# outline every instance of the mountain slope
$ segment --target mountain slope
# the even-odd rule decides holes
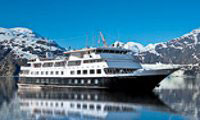
[[[45,57],[46,52],[50,51],[55,55],[63,52],[65,49],[61,47],[56,43],[53,41],[48,40],[48,39],[43,37],[38,34],[27,28],[21,28],[17,27],[19,28],[0,28],[0,44],[6,48],[12,49],[11,50],[16,57],[21,58],[30,59],[35,58],[39,56],[41,57]]]
[[[43,37],[38,34],[27,28],[0,28],[0,76],[9,76],[18,75],[19,70],[21,65],[27,64],[26,63],[28,59],[33,59],[39,57],[46,57],[46,52],[51,52],[55,57],[59,57],[65,50],[65,49],[59,46],[56,42],[48,40],[48,39]]]
[[[169,41],[164,43],[158,43],[153,46],[152,49],[147,49],[144,51],[139,53],[138,56],[141,62],[146,63],[154,63],[159,62],[164,63],[183,64],[195,64],[200,62],[200,29],[196,29],[191,32],[180,37]]]
[[[133,42],[124,43],[120,42],[116,42],[111,46],[124,48],[126,49],[129,49],[136,53],[137,58],[143,63],[154,63],[181,64],[196,64],[200,63],[200,29],[195,29],[195,30],[180,37],[169,41],[167,42],[152,44],[146,45],[148,46],[143,46],[142,44]]]

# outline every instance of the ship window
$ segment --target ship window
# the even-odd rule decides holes
[[[55,106],[58,106],[58,103],[56,102]]]
[[[41,67],[41,63],[37,63],[33,64],[34,67],[37,68]]]
[[[59,71],[56,71],[56,75],[60,74],[59,73]]]
[[[91,71],[90,69],[90,74],[94,74],[95,72],[96,71],[92,69]]]
[[[48,75],[48,71],[46,71],[46,75]]]
[[[73,75],[76,73],[74,71],[70,71],[70,74]]]
[[[61,75],[65,74],[63,73],[65,72],[61,71]]]
[[[79,66],[81,63],[81,61],[79,60],[77,61],[68,61],[68,66]]]
[[[28,67],[31,67],[31,64],[29,63],[24,66]]]
[[[52,70],[50,74],[53,75],[53,71]]]
[[[70,105],[71,108],[74,108],[74,104],[72,102]]]
[[[62,62],[55,62],[54,67],[64,67],[66,63],[65,61],[60,61]]]
[[[101,105],[97,105],[96,108],[97,110],[101,110]]]
[[[77,74],[80,75],[81,74],[81,70],[77,70]]]
[[[106,74],[125,74],[134,72],[136,69],[132,69],[128,68],[129,69],[125,68],[105,68],[104,70]]]
[[[53,103],[51,101],[50,105],[53,106]]]
[[[29,70],[24,70],[20,72],[23,74],[29,74]]]
[[[87,74],[87,70],[83,70],[83,74]]]
[[[52,67],[53,65],[53,63],[51,62],[47,62],[49,63],[45,63],[44,62],[43,67]]]
[[[82,78],[81,83],[82,84],[84,84],[84,80]]]
[[[94,109],[94,105],[90,105],[89,107],[92,111]]]
[[[79,104],[77,104],[77,108],[81,108],[81,105]]]
[[[90,63],[103,62],[103,59],[94,59],[90,60],[84,60],[83,63]]]
[[[95,84],[98,84],[99,83],[98,79],[95,79]]]
[[[102,53],[102,50],[96,50],[96,54]]]
[[[101,74],[101,69],[97,69],[97,74]]]
[[[87,83],[90,84],[91,84],[91,80],[88,80]]]
[[[45,72],[41,71],[41,75],[45,74],[43,73]]]
[[[82,108],[85,109],[87,109],[87,105],[85,104],[83,104]]]
[[[37,70],[36,75],[39,75],[39,71],[38,72]]]

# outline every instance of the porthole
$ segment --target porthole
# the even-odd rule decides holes
[[[91,84],[91,80],[88,80],[87,83],[90,84]]]
[[[98,84],[99,83],[98,79],[95,79],[95,84]]]
[[[68,83],[71,84],[72,82],[71,78],[70,80],[69,78]]]
[[[76,85],[78,82],[78,80],[76,78],[74,82]]]
[[[84,79],[82,79],[81,82],[81,84],[84,84]]]

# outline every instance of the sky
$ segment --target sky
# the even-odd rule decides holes
[[[103,33],[108,43],[110,44],[117,40],[123,42],[129,42],[129,41],[142,43],[144,45],[151,43],[164,42],[180,36],[192,30],[200,27],[200,0],[0,0],[0,27],[10,28],[17,27],[26,27],[43,36],[56,41],[59,44],[64,47],[73,46],[71,47],[78,48],[85,47],[86,45],[96,45],[100,31]]]

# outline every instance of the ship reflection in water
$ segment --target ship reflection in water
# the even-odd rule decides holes
[[[77,120],[113,120],[185,120],[186,118],[172,110],[167,106],[160,101],[157,96],[152,93],[151,95],[138,96],[122,93],[114,92],[89,90],[71,89],[66,89],[52,90],[52,89],[35,91],[31,90],[24,89],[18,90],[17,94],[19,98],[20,111],[24,113],[25,116],[29,116],[27,118],[39,120],[72,120],[70,119]]]

